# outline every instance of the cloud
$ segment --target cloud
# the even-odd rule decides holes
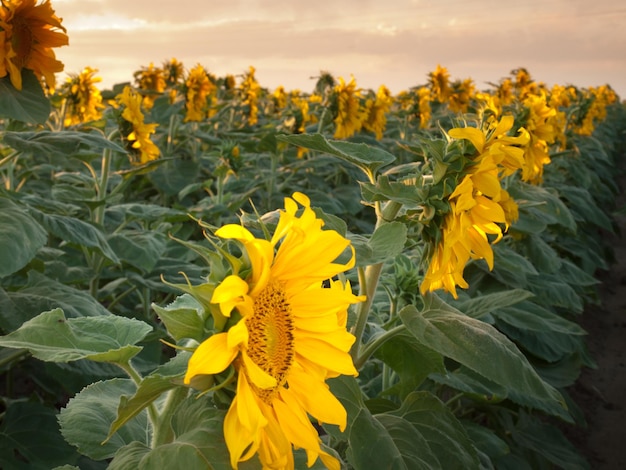
[[[518,66],[526,67],[536,79],[548,83],[571,83],[581,86],[594,86],[609,82],[622,96],[626,91],[626,62],[622,59],[626,44],[626,33],[623,27],[626,9],[617,9],[610,0],[595,0],[593,11],[581,0],[544,2],[529,0],[503,7],[501,3],[484,0],[475,2],[390,0],[384,3],[354,0],[340,2],[325,0],[303,3],[284,0],[271,3],[249,0],[206,2],[190,0],[167,2],[157,8],[144,0],[64,0],[54,5],[61,17],[64,9],[69,25],[76,25],[74,32],[69,30],[71,46],[59,49],[57,56],[64,61],[68,72],[75,72],[88,65],[99,68],[105,86],[132,79],[132,73],[151,62],[158,64],[175,56],[189,69],[199,62],[218,76],[242,73],[254,64],[261,85],[270,88],[280,85],[310,91],[315,83],[309,78],[323,69],[344,77],[354,74],[360,86],[375,88],[384,83],[395,92],[426,82],[427,73],[440,64],[448,68],[453,78],[474,78],[478,85],[496,81]]]

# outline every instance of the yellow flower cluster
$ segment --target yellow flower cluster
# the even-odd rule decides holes
[[[502,178],[513,173],[524,166],[524,146],[528,144],[530,137],[522,128],[518,136],[506,135],[513,128],[514,120],[513,116],[504,116],[500,120],[492,119],[488,120],[482,129],[470,127],[451,129],[448,133],[451,138],[469,140],[477,150],[472,165],[461,181],[449,197],[450,211],[444,219],[441,240],[436,248],[420,288],[422,293],[443,288],[457,298],[456,285],[466,289],[468,285],[463,276],[464,269],[469,259],[485,259],[490,269],[493,269],[493,252],[490,244],[500,240],[503,235],[502,225],[507,226],[517,218],[517,205],[502,187],[501,182]]]
[[[35,0],[3,0],[0,5],[0,78],[9,75],[12,84],[17,90],[22,90],[22,69],[32,70],[39,80],[44,79],[47,86],[50,90],[54,89],[56,84],[55,73],[63,71],[64,67],[62,62],[58,61],[52,48],[68,45],[69,41],[66,31],[51,6],[49,0],[37,5]]]
[[[185,83],[185,99],[186,115],[183,122],[199,122],[203,121],[208,117],[209,111],[209,107],[212,103],[213,98],[213,94],[216,88],[203,66],[198,63],[189,73]]]
[[[255,125],[258,121],[258,101],[261,88],[255,77],[256,70],[253,66],[249,66],[249,71],[245,76],[243,81],[240,86],[240,92],[242,96],[242,104],[248,108],[247,113],[247,121],[249,125]]]
[[[550,163],[549,146],[555,142],[557,135],[563,133],[561,129],[557,127],[558,123],[556,110],[548,105],[546,101],[546,97],[544,93],[534,94],[529,93],[523,102],[528,112],[528,116],[524,126],[530,136],[530,140],[526,147],[525,158],[524,165],[522,169],[522,180],[534,184],[542,183],[543,177],[543,169],[545,165]]]
[[[61,90],[65,100],[65,109],[64,126],[71,126],[100,119],[105,106],[102,102],[102,97],[100,91],[94,84],[101,81],[101,78],[93,76],[98,71],[90,67],[86,67],[77,75],[69,77],[63,85]]]
[[[163,69],[156,67],[151,62],[148,67],[135,72],[134,75],[136,87],[140,90],[144,96],[143,101],[144,108],[148,110],[152,109],[156,98],[166,90],[166,81]]]
[[[144,116],[141,110],[142,96],[135,91],[130,86],[126,86],[121,94],[115,97],[118,104],[124,107],[121,116],[123,121],[121,126],[123,138],[130,152],[131,162],[134,165],[142,165],[159,158],[160,154],[160,150],[151,140],[150,135],[154,133],[158,124],[155,123],[149,124],[144,123]],[[126,133],[124,129],[130,126],[130,132]]]
[[[361,90],[357,88],[356,82],[354,77],[346,84],[344,79],[340,76],[339,83],[334,87],[334,91],[337,102],[337,112],[334,120],[335,126],[335,130],[334,137],[339,139],[352,137],[356,132],[360,131],[368,115],[366,110],[362,108],[360,100],[361,96]]]
[[[368,99],[365,104],[365,108],[367,115],[366,119],[363,122],[363,128],[374,133],[377,140],[382,139],[383,133],[386,127],[387,120],[386,116],[393,102],[390,90],[382,84],[377,91],[375,99]]]
[[[591,101],[591,103],[580,126],[573,130],[580,135],[591,135],[595,129],[596,123],[603,121],[606,116],[606,107],[611,104],[617,101],[617,96],[611,88],[606,86],[601,86],[596,88],[592,87],[587,93],[588,97]]]

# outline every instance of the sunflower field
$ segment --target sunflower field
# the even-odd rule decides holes
[[[586,423],[568,392],[583,368],[595,367],[578,320],[587,305],[599,302],[597,272],[609,268],[612,252],[602,235],[613,231],[617,180],[625,155],[626,106],[610,87],[545,86],[520,67],[481,91],[471,79],[454,79],[439,65],[419,84],[394,96],[383,84],[376,90],[360,89],[356,81],[321,71],[311,92],[265,88],[256,80],[254,66],[238,75],[216,76],[199,64],[189,68],[174,58],[138,69],[128,82],[99,90],[99,71],[89,67],[64,77],[53,48],[68,45],[68,35],[48,0],[3,0],[0,6],[0,460],[1,469],[362,469],[582,469],[590,467],[563,431]]]

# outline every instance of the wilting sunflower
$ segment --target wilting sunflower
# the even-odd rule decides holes
[[[357,132],[361,130],[363,123],[367,117],[367,110],[361,106],[361,90],[357,88],[356,82],[353,76],[347,84],[341,76],[338,83],[333,90],[336,96],[337,106],[336,116],[334,122],[336,127],[334,137],[338,139],[351,137]]]
[[[212,95],[215,90],[215,85],[211,80],[208,73],[201,64],[197,64],[189,73],[184,85],[185,93],[185,99],[186,115],[183,122],[199,122],[205,120],[208,116],[208,111],[209,107],[212,102]]]
[[[363,122],[363,127],[367,130],[374,133],[377,140],[381,140],[387,123],[386,113],[388,113],[393,101],[393,99],[389,90],[385,85],[381,85],[377,91],[375,99],[368,99],[366,102],[366,107],[367,117]]]
[[[466,289],[468,285],[463,276],[464,269],[469,259],[485,259],[490,270],[493,269],[494,257],[491,245],[502,239],[504,232],[502,226],[506,227],[516,220],[518,215],[517,205],[506,190],[502,188],[501,179],[524,167],[524,148],[530,140],[527,130],[521,129],[516,137],[507,135],[514,125],[514,116],[504,116],[499,120],[489,118],[481,129],[471,127],[451,129],[448,133],[451,138],[470,140],[477,151],[473,159],[474,163],[448,198],[450,209],[444,219],[441,238],[435,249],[420,289],[422,293],[443,289],[457,298],[456,285]]]
[[[152,109],[155,99],[165,91],[166,85],[164,70],[155,66],[151,62],[148,67],[143,67],[134,73],[136,87],[144,94],[143,101],[144,108],[148,110]]]
[[[80,73],[69,77],[63,85],[61,90],[62,94],[65,98],[65,111],[64,126],[70,126],[97,120],[102,117],[102,110],[106,107],[102,102],[101,94],[95,84],[101,81],[101,77],[96,77],[97,70],[90,67],[85,67]]]
[[[134,165],[142,165],[150,161],[158,159],[160,155],[160,149],[150,140],[150,135],[154,133],[158,124],[155,123],[149,124],[144,123],[144,116],[141,110],[142,97],[129,86],[126,86],[121,93],[116,98],[117,103],[124,106],[121,116],[120,129],[124,140],[130,153],[131,163]]]
[[[48,0],[36,6],[36,0],[3,0],[0,6],[0,51],[2,59],[0,59],[0,78],[8,74],[13,85],[17,90],[22,90],[22,80],[21,73],[22,69],[32,70],[39,79],[44,78],[47,85],[50,89],[55,89],[55,73],[63,71],[64,66],[62,62],[58,61],[52,48],[68,45],[69,41],[65,29],[61,23],[61,19],[57,17]]]
[[[271,240],[255,238],[251,232],[239,225],[226,225],[216,232],[216,236],[239,241],[251,266],[251,273],[245,277],[235,274],[227,276],[215,289],[210,303],[219,305],[220,313],[235,323],[228,331],[215,334],[200,344],[191,357],[185,379],[187,385],[198,374],[217,374],[233,366],[237,374],[237,391],[225,418],[224,432],[233,468],[257,453],[265,468],[293,469],[294,465],[292,446],[306,450],[308,467],[319,457],[329,469],[340,469],[340,463],[320,447],[321,441],[309,415],[319,422],[337,425],[343,430],[346,425],[346,411],[329,389],[324,380],[341,374],[358,375],[348,352],[355,339],[346,329],[348,306],[365,299],[353,295],[349,284],[330,279],[354,266],[354,252],[348,240],[333,230],[322,230],[323,221],[317,218],[307,197],[299,192],[285,199],[285,206]],[[348,249],[353,253],[344,264],[338,262],[338,257]],[[300,216],[297,202],[304,206]]]
[[[258,104],[259,96],[262,90],[255,77],[255,68],[250,65],[248,73],[246,73],[240,87],[240,92],[242,99],[242,105],[247,108],[246,118],[249,125],[255,125],[258,121]]]

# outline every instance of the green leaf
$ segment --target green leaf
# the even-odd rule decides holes
[[[67,242],[76,244],[83,247],[91,248],[95,248],[104,256],[114,263],[119,263],[119,259],[109,245],[103,233],[98,227],[76,218],[53,214],[48,214],[32,209],[31,212],[41,225],[47,229],[50,233]]]
[[[167,331],[177,342],[183,339],[189,338],[201,342],[204,336],[204,308],[195,298],[188,294],[183,294],[175,299],[174,301],[165,307],[161,307],[153,303],[152,307],[165,326]]]
[[[50,103],[44,93],[39,81],[32,71],[28,69],[22,69],[22,90],[18,90],[12,86],[9,75],[0,79],[0,117],[12,119],[32,124],[44,124],[48,119],[51,109]]]
[[[501,439],[497,436],[493,430],[470,421],[462,421],[462,423],[468,436],[473,443],[475,447],[481,451],[492,459],[503,456],[510,452],[508,445]]]
[[[399,409],[389,414],[401,417],[412,425],[422,435],[437,458],[442,468],[446,469],[455,468],[476,468],[478,464],[477,454],[462,425],[445,404],[429,392],[421,391],[412,393],[406,398]],[[378,419],[382,419],[382,415],[377,415]]]
[[[179,468],[187,470],[231,470],[229,454],[224,440],[223,425],[225,411],[217,409],[207,397],[202,397],[190,397],[183,401],[176,410],[171,422],[174,438],[172,442],[158,447],[152,450],[141,444],[133,443],[121,449],[115,456],[108,469],[113,470],[128,470],[132,469],[147,470],[158,468]]]
[[[345,432],[341,433],[336,425],[323,425],[329,434],[339,440],[347,439],[349,447],[348,458],[356,470],[367,470],[375,468],[414,470],[422,469],[426,470],[442,468],[431,451],[427,442],[410,423],[403,419],[392,415],[385,415],[382,421],[373,416],[363,402],[362,393],[357,382],[353,377],[342,376],[328,381],[332,393],[341,401],[347,412],[347,426]]]
[[[45,470],[55,466],[70,462],[75,462],[78,456],[74,449],[64,440],[59,430],[56,411],[39,403],[33,402],[21,402],[13,401],[7,408],[3,415],[0,425],[0,461],[3,469],[24,469]]]
[[[124,261],[140,269],[145,273],[152,271],[165,249],[166,241],[163,235],[155,232],[135,232],[128,230],[110,236],[108,241],[114,252]]]
[[[482,295],[462,301],[455,304],[457,309],[466,315],[473,318],[479,319],[496,310],[516,304],[534,296],[531,292],[526,291],[522,289],[513,289],[509,290]]]
[[[366,144],[334,140],[327,140],[322,134],[299,134],[297,135],[277,135],[276,139],[282,141],[298,146],[327,153],[335,156],[360,168],[368,175],[375,175],[378,169],[395,161],[395,156],[380,148],[370,146]]]
[[[81,453],[95,460],[100,460],[112,457],[122,447],[135,441],[147,445],[149,439],[147,414],[143,412],[139,414],[120,429],[108,440],[104,442],[108,434],[111,424],[116,418],[118,403],[122,395],[132,395],[136,389],[135,384],[129,379],[121,379],[118,378],[92,384],[83,389],[80,393],[70,400],[59,416],[62,434],[69,443],[77,447]]]
[[[364,242],[362,237],[355,237],[353,244],[356,252],[357,266],[364,266],[381,263],[396,256],[402,252],[407,238],[407,228],[405,224],[398,222],[390,222],[382,225],[376,228],[370,239]]]
[[[6,132],[3,138],[5,143],[9,146],[21,152],[66,158],[73,156],[78,156],[82,153],[94,154],[101,153],[103,149],[110,149],[126,155],[126,150],[117,144],[107,139],[100,133],[96,132],[92,133],[64,130],[60,132],[43,130],[29,132]]]
[[[590,469],[589,463],[578,453],[576,449],[567,439],[560,430],[549,424],[541,422],[537,418],[521,413],[519,421],[511,433],[512,438],[519,446],[537,453],[557,467],[568,469]]]
[[[402,398],[415,389],[431,374],[437,372],[444,374],[445,370],[442,355],[417,342],[410,333],[401,333],[386,341],[378,350],[375,355],[397,373],[399,381],[388,389],[381,392],[382,395],[388,395],[397,394]]]
[[[576,222],[568,208],[554,191],[546,188],[517,181],[515,185],[513,185],[508,189],[511,196],[514,200],[518,201],[520,212],[520,217],[525,212],[530,214],[535,218],[547,224],[558,224],[572,232],[576,232]]]
[[[453,371],[443,374],[431,374],[429,378],[437,383],[445,385],[462,392],[474,400],[483,403],[490,404],[499,403],[508,397],[509,393],[505,387],[485,378],[479,374],[464,366],[460,366]]]
[[[51,362],[66,362],[81,359],[87,359],[98,362],[125,363],[141,351],[141,347],[134,345],[152,331],[152,326],[140,321],[113,315],[73,318],[66,319],[62,309],[58,308],[41,314],[25,323],[17,330],[0,338],[0,346],[27,349],[38,359]]]
[[[444,302],[433,294],[428,294],[425,298],[425,309],[420,313],[414,306],[410,305],[402,309],[399,314],[403,322],[420,343],[456,361],[508,390],[516,390],[520,396],[526,398],[522,404],[534,407],[559,416],[567,415],[564,411],[564,402],[559,392],[541,379],[522,353],[509,339],[489,324],[466,316]]]
[[[403,182],[394,182],[390,181],[388,176],[382,175],[378,177],[375,185],[367,182],[359,182],[362,194],[364,200],[368,202],[385,201],[389,200],[397,202],[401,204],[407,209],[416,209],[422,206],[425,202],[419,187],[415,183]]]
[[[187,369],[187,365],[191,352],[180,351],[175,357],[165,364],[159,367],[153,372],[142,380],[134,395],[130,397],[123,395],[120,398],[116,419],[111,425],[108,438],[115,433],[118,429],[161,396],[165,392],[174,388],[182,384],[182,379]]]
[[[47,233],[28,213],[19,206],[8,199],[0,197],[0,278],[10,275],[22,268],[33,259],[37,252],[47,242]]]
[[[18,328],[24,322],[33,318],[43,311],[50,310],[57,307],[62,308],[68,317],[74,317],[110,315],[110,312],[85,291],[76,289],[53,280],[37,272],[31,270],[28,274],[28,283],[26,287],[14,292],[4,290],[0,288],[0,327],[6,331],[12,331]]]

